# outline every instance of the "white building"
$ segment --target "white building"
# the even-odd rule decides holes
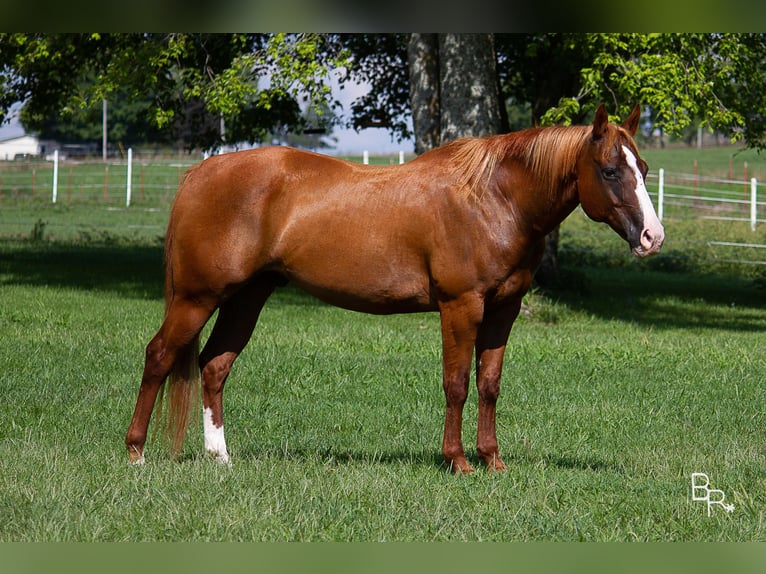
[[[0,161],[5,160],[12,160],[17,157],[38,156],[42,154],[41,144],[37,137],[31,135],[23,134],[12,137],[8,137],[4,139],[0,139]]]

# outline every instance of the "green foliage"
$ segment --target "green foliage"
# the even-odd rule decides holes
[[[614,118],[623,119],[637,102],[651,110],[654,125],[671,134],[681,134],[686,127],[701,125],[724,132],[735,140],[741,140],[751,147],[764,147],[766,124],[762,111],[766,106],[766,81],[762,72],[766,55],[766,36],[759,34],[526,33],[521,34],[495,34],[498,80],[504,99],[516,105],[525,104],[530,107],[530,116],[527,122],[519,122],[517,117],[509,118],[509,128],[532,124],[568,124],[584,122],[600,103],[606,103]],[[352,105],[354,126],[361,127],[369,125],[385,126],[395,135],[407,136],[408,78],[406,34],[357,34],[342,38],[353,55],[355,67],[352,74],[370,84],[371,91]]]
[[[410,34],[342,34],[340,40],[350,53],[351,65],[340,78],[346,81],[360,81],[370,86],[370,90],[351,103],[352,118],[351,123],[356,130],[371,127],[385,127],[398,141],[413,136],[408,121],[411,114],[410,102],[407,46]]]
[[[169,141],[181,136],[191,146],[212,147],[221,143],[220,118],[236,128],[230,135],[256,142],[268,131],[286,125],[301,126],[299,104],[304,101],[320,113],[326,107],[329,94],[328,73],[348,60],[346,52],[325,34],[155,34],[119,33],[114,34],[0,34],[0,119],[17,101],[26,103],[23,119],[28,129],[42,130],[60,115],[73,119],[99,106],[103,99],[141,102],[139,112]]]
[[[498,54],[498,73],[500,84],[506,97],[519,102],[527,102],[530,108],[529,123],[538,123],[543,114],[563,98],[569,98],[577,92],[580,80],[580,70],[592,62],[594,55],[587,39],[588,35],[583,33],[529,33],[525,34],[495,34],[495,41]],[[570,107],[565,115],[559,114],[556,123],[581,123],[583,116],[578,109]]]
[[[317,115],[338,109],[330,96],[328,73],[339,73],[341,83],[363,80],[372,90],[352,103],[352,123],[355,127],[384,126],[397,138],[408,137],[409,82],[407,58],[407,34],[226,34],[88,33],[70,34],[0,33],[0,119],[14,103],[25,102],[24,121],[29,129],[42,129],[61,116],[72,122],[84,111],[96,110],[102,99],[134,101],[141,103],[131,114],[144,117],[141,132],[170,141],[181,137],[191,146],[212,147],[221,143],[220,120],[234,129],[226,137],[255,141],[286,125],[301,130],[300,107],[312,107]],[[495,35],[498,80],[506,99],[531,108],[530,123],[581,123],[603,101],[615,118],[623,118],[637,102],[651,109],[654,125],[676,135],[689,126],[704,125],[761,149],[766,143],[766,81],[762,72],[766,61],[766,36],[762,34],[525,33]]]
[[[766,53],[766,40],[762,34],[610,34],[588,34],[586,38],[594,57],[591,64],[581,69],[578,92],[563,98],[543,116],[543,123],[566,122],[584,108],[592,111],[600,102],[607,102],[616,118],[624,118],[636,102],[651,107],[655,125],[670,133],[679,133],[689,125],[703,125],[729,134],[733,140],[743,140],[753,147],[764,147],[764,120],[761,112],[766,104],[766,80],[762,72]]]

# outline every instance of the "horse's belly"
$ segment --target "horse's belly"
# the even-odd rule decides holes
[[[425,300],[417,297],[409,298],[392,298],[368,297],[358,293],[333,291],[324,290],[313,285],[307,286],[300,285],[303,289],[323,302],[345,309],[366,313],[384,315],[402,313],[412,313],[437,310],[436,306]]]
[[[340,307],[379,314],[424,311],[434,308],[426,254],[429,250],[426,240],[431,223],[424,221],[423,214],[411,206],[399,205],[394,209],[386,203],[379,205],[370,201],[353,203],[354,198],[333,196],[319,209],[316,204],[290,207],[289,213],[283,215],[281,226],[275,226],[272,259],[279,271],[292,282],[322,300]]]
[[[296,269],[284,272],[289,280],[310,294],[327,303],[343,308],[368,313],[383,314],[417,312],[427,311],[436,309],[435,303],[432,299],[427,277],[401,271],[389,271],[368,267],[353,271],[327,266],[321,269]]]

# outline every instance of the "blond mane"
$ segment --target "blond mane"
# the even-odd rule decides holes
[[[451,148],[451,160],[458,171],[460,186],[468,196],[480,196],[490,181],[499,163],[510,155],[522,162],[540,184],[540,188],[548,192],[555,191],[557,183],[569,176],[574,170],[577,159],[592,129],[589,125],[561,127],[533,128],[509,134],[484,138],[466,138],[447,144]]]

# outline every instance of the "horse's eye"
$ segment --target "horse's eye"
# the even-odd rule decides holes
[[[618,172],[616,168],[613,168],[609,167],[602,170],[602,174],[605,179],[617,179],[618,177]]]

